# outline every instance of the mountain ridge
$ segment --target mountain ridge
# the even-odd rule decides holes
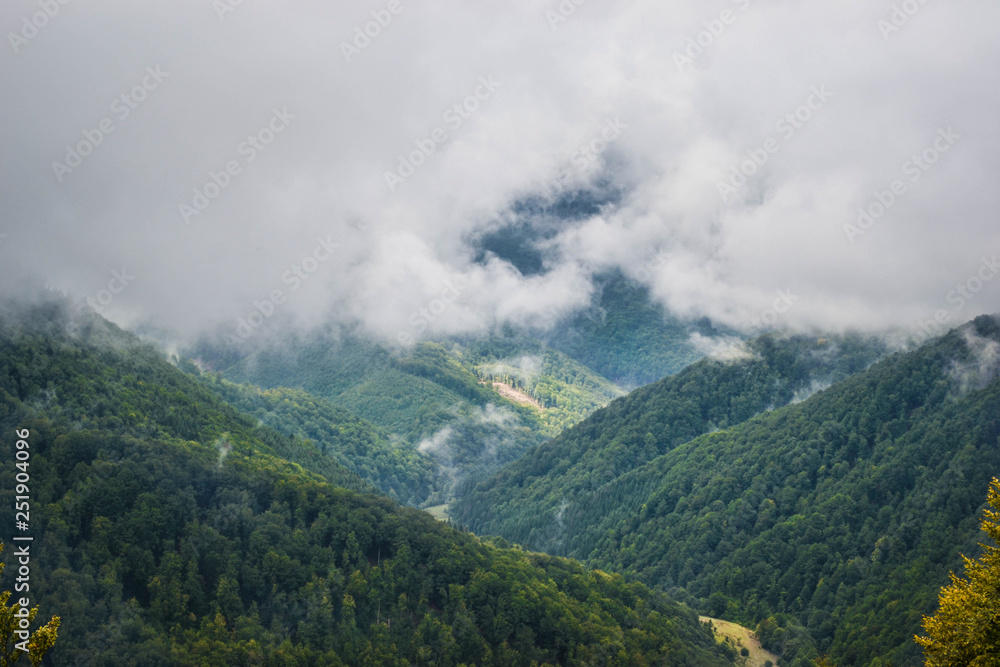
[[[60,637],[48,658],[58,663],[156,666],[181,664],[390,665],[484,665],[629,664],[636,660],[680,667],[733,665],[734,655],[701,628],[694,612],[643,586],[566,560],[493,545],[373,493],[371,485],[328,457],[314,458],[309,442],[283,435],[232,408],[192,377],[170,364],[159,351],[96,316],[73,317],[62,303],[35,307],[0,306],[0,430],[28,430],[31,447],[32,529],[38,556],[32,556],[31,595],[44,612],[61,616]],[[0,466],[0,520],[13,522],[14,470]],[[0,458],[13,461],[13,442],[0,439]],[[302,464],[286,461],[279,454],[298,455]]]
[[[914,664],[920,652],[913,640],[923,615],[933,611],[938,591],[961,564],[960,553],[976,554],[980,537],[976,519],[991,477],[1000,471],[1000,358],[1000,322],[996,316],[983,316],[915,350],[896,353],[801,402],[766,412],[728,429],[702,434],[590,490],[575,504],[559,508],[560,540],[553,552],[575,556],[592,565],[620,571],[670,593],[706,614],[750,626],[785,663],[804,666],[823,653],[840,665]],[[612,413],[607,409],[562,437],[568,440]],[[455,520],[472,524],[461,511],[470,503],[459,501]],[[530,529],[511,522],[511,531]],[[528,466],[526,458],[511,467]]]

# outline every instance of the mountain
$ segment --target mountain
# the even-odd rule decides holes
[[[712,337],[718,333],[709,321],[687,322],[670,313],[650,295],[648,288],[615,269],[596,274],[594,278],[594,295],[588,307],[567,317],[550,331],[525,331],[624,388],[632,388],[653,382],[676,372],[705,355],[690,342],[693,332]],[[497,222],[495,227],[470,240],[477,253],[475,260],[481,263],[496,260],[505,262],[524,276],[539,276],[560,260],[553,251],[560,246],[553,240],[578,223],[619,205],[623,194],[612,182],[600,179],[587,189],[556,187],[547,196],[523,199],[514,203],[505,219]],[[636,267],[637,276],[647,279],[666,259],[654,249],[641,265]]]
[[[581,489],[573,506],[548,519],[562,522],[557,552],[583,557],[589,564],[616,569],[700,607],[704,612],[755,627],[765,646],[781,655],[783,664],[803,665],[822,652],[838,665],[912,665],[921,660],[912,636],[920,631],[920,618],[934,610],[938,590],[961,565],[960,553],[975,555],[981,535],[975,519],[990,482],[1000,466],[1000,320],[986,315],[914,351],[895,354],[801,402],[761,414],[737,426],[696,437],[605,483]],[[652,434],[671,432],[672,424],[650,387],[644,401],[628,411],[609,406],[560,438],[567,452],[602,433],[633,432],[638,424]],[[485,498],[491,486],[530,484],[522,459],[519,476],[505,472],[483,486]]]
[[[391,496],[419,506],[449,503],[501,468],[626,393],[622,388],[643,385],[678,371],[704,354],[692,341],[696,334],[710,340],[721,334],[706,321],[692,325],[671,316],[653,300],[647,289],[616,271],[598,277],[593,305],[547,331],[502,324],[481,334],[423,340],[408,348],[391,349],[349,328],[329,328],[304,334],[291,332],[278,342],[258,342],[257,349],[239,351],[204,342],[184,352],[231,382],[273,391],[298,390],[311,395],[297,402],[318,402],[347,411],[376,427],[402,451],[415,448],[436,462],[435,481],[427,487],[422,461],[416,458],[418,482],[381,469],[385,466],[364,460],[366,453],[354,448],[355,461],[339,458],[350,470],[379,469],[378,478],[361,474]],[[523,204],[521,212],[534,222],[508,227],[481,239],[482,261],[498,257],[529,273],[545,267],[544,240],[558,231],[566,215],[584,215],[604,200],[570,199],[550,210],[537,202]],[[297,427],[286,413],[284,433],[303,433],[310,416],[303,414]]]
[[[36,306],[5,303],[0,308],[0,433],[18,432],[30,450],[31,603],[63,620],[50,658],[53,664],[143,665],[549,665],[564,664],[712,666],[734,664],[735,652],[716,643],[691,610],[644,586],[561,559],[483,541],[371,492],[372,486],[310,442],[282,434],[231,407],[197,378],[177,370],[154,348],[93,315],[71,315],[64,303]],[[0,467],[0,520],[14,526],[15,467]],[[14,461],[14,438],[0,440],[1,460]]]
[[[224,370],[222,376],[231,381],[276,390],[289,387],[309,393],[316,402],[350,411],[380,428],[388,438],[402,442],[398,449],[415,448],[436,461],[436,480],[430,492],[403,484],[409,503],[443,504],[527,451],[621,395],[622,390],[584,366],[531,337],[507,331],[474,338],[422,342],[407,351],[394,352],[355,336],[317,334],[305,339],[292,339],[277,347],[264,348]],[[372,463],[359,460],[353,465],[370,467]]]
[[[595,281],[596,293],[589,308],[566,319],[545,336],[550,345],[624,388],[633,388],[654,382],[674,373],[705,356],[691,341],[692,335],[697,333],[711,338],[719,334],[706,319],[697,323],[686,322],[671,314],[652,299],[647,288],[617,272],[597,276]]]
[[[768,335],[729,350],[731,360],[704,359],[678,373],[617,400],[571,430],[527,453],[454,504],[452,516],[479,534],[498,534],[534,549],[561,553],[567,512],[572,516],[580,503],[588,503],[593,491],[694,437],[746,421],[759,413],[799,400],[820,388],[863,370],[886,352],[884,345],[876,338],[849,335],[824,338],[801,336],[781,338]]]
[[[208,388],[233,407],[284,434],[316,445],[320,454],[331,457],[341,465],[369,482],[383,494],[402,503],[417,506],[424,504],[441,486],[436,463],[407,442],[392,438],[388,433],[328,401],[300,390],[284,388],[262,389],[253,385],[239,385],[225,380],[214,374],[188,369],[199,377]]]
[[[554,436],[625,393],[621,388],[597,373],[527,333],[509,328],[504,328],[486,335],[462,341],[466,357],[471,361],[473,371],[480,381],[523,404],[533,405],[539,409],[533,413],[541,423],[543,436]]]

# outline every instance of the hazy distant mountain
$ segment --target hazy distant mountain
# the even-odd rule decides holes
[[[324,404],[344,408],[372,423],[407,447],[435,460],[435,481],[429,494],[421,481],[415,489],[397,473],[399,497],[432,504],[444,503],[530,449],[621,395],[623,391],[596,373],[528,335],[500,332],[475,338],[421,343],[407,352],[393,352],[355,336],[336,337],[318,334],[304,340],[293,339],[273,348],[264,348],[222,372],[225,378],[270,389],[289,387],[308,392]],[[373,466],[372,462],[356,461],[357,469]]]
[[[704,351],[692,344],[692,335],[697,333],[710,339],[719,334],[707,320],[693,323],[684,321],[672,315],[650,298],[648,289],[618,273],[609,273],[598,278],[596,295],[590,308],[564,321],[546,336],[552,346],[625,388],[633,388],[650,383],[677,372],[704,356]]]

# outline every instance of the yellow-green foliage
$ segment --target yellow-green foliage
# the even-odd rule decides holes
[[[926,667],[992,667],[1000,664],[1000,548],[982,544],[985,552],[979,560],[964,558],[967,579],[951,575],[952,584],[941,591],[939,609],[933,616],[925,617],[923,624],[928,636],[916,638],[917,643],[924,647]],[[994,478],[988,496],[989,506],[982,521],[982,528],[996,543],[1000,543],[1000,481]]]
[[[28,652],[23,651],[16,646],[19,638],[15,633],[19,628],[19,617],[16,615],[22,607],[16,602],[8,606],[11,595],[11,591],[5,591],[0,594],[0,667],[12,667],[20,663],[22,657],[27,657],[33,666],[39,665],[47,652],[52,648],[57,638],[57,631],[61,623],[60,617],[54,615],[48,623],[32,632],[28,640]],[[38,606],[30,609],[27,618],[30,625],[38,614]],[[0,563],[0,575],[4,569],[4,564]],[[0,554],[5,546],[0,542]]]

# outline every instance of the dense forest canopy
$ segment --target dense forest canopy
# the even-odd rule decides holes
[[[57,664],[124,665],[222,664],[341,665],[733,665],[734,652],[718,644],[691,611],[645,586],[562,559],[491,544],[375,494],[372,485],[309,442],[280,433],[229,406],[196,379],[177,370],[155,350],[93,315],[78,320],[58,304],[0,310],[0,430],[27,429],[31,433],[33,518],[38,559],[33,562],[32,592],[44,613],[62,617],[59,639],[50,655]],[[5,464],[0,471],[0,521],[13,522],[14,471]],[[12,439],[2,439],[0,458],[13,460]]]
[[[961,563],[959,553],[975,554],[980,537],[975,517],[991,479],[1000,469],[1000,389],[997,347],[1000,337],[998,318],[985,316],[914,351],[895,354],[804,401],[758,415],[744,423],[678,443],[678,407],[666,401],[672,394],[649,387],[617,402],[488,480],[456,508],[456,518],[475,528],[631,575],[713,614],[757,628],[759,636],[790,665],[826,654],[838,665],[915,664],[921,653],[911,637],[920,630],[920,618],[933,610],[938,590]],[[727,385],[705,384],[705,403],[723,411],[728,404]],[[603,464],[573,468],[573,457],[589,453],[596,442]]]
[[[559,553],[564,525],[559,519],[581,502],[586,504],[593,490],[702,434],[742,423],[760,413],[795,401],[864,369],[885,353],[885,345],[875,338],[852,335],[821,338],[813,336],[776,337],[768,334],[730,351],[730,360],[704,359],[678,373],[622,397],[571,430],[533,450],[455,503],[453,515],[476,532],[498,534],[527,546]]]
[[[372,484],[387,496],[403,503],[418,506],[424,503],[442,484],[435,461],[404,441],[395,440],[386,432],[327,400],[300,390],[284,388],[264,389],[251,385],[238,385],[227,381],[214,374],[198,374],[205,385],[233,407],[284,434],[307,441],[316,446],[321,454],[330,457]]]
[[[274,346],[267,346],[221,370],[222,377],[236,383],[256,385],[267,390],[286,391],[290,388],[310,393],[314,399],[293,400],[305,413],[286,405],[280,420],[269,407],[267,424],[285,423],[286,433],[295,420],[317,423],[309,402],[348,411],[377,427],[389,440],[403,443],[402,449],[418,449],[433,460],[436,480],[428,485],[420,461],[410,473],[388,472],[382,462],[378,487],[413,505],[445,503],[547,439],[579,421],[625,392],[610,381],[532,336],[507,329],[471,338],[421,342],[408,349],[390,350],[352,333],[320,332]],[[213,362],[224,364],[223,357],[216,355]],[[263,397],[247,396],[258,404]]]

